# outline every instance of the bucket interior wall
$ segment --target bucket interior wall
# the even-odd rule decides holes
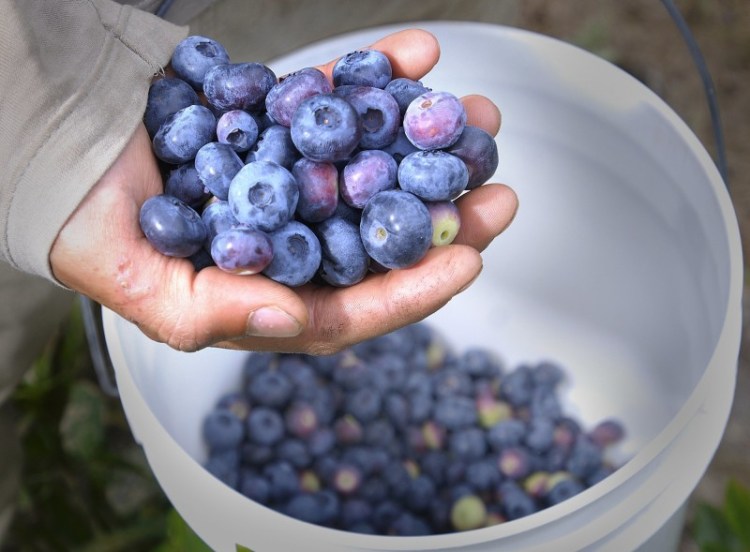
[[[469,33],[452,35],[448,24],[432,27],[445,33],[441,63],[422,81],[435,90],[485,94],[501,108],[504,122],[497,138],[501,163],[493,181],[507,183],[518,193],[520,208],[511,226],[484,253],[484,270],[474,285],[428,319],[457,349],[482,346],[498,352],[510,370],[520,363],[548,359],[559,361],[570,375],[563,395],[569,411],[589,425],[609,416],[623,420],[628,436],[617,453],[624,462],[663,431],[694,391],[712,357],[724,325],[730,295],[730,245],[725,213],[708,181],[705,155],[696,158],[697,142],[681,122],[635,80],[588,55],[520,31],[499,31],[495,27],[475,25]],[[222,393],[239,388],[245,354],[213,349],[185,355],[145,339],[136,328],[120,318],[112,324],[124,354],[124,362],[144,400],[165,429],[189,455],[200,462],[206,458],[200,432],[201,421]],[[334,57],[383,33],[379,30],[326,42],[270,64],[279,75]]]

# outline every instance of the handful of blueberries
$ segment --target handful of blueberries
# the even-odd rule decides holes
[[[234,274],[261,274],[293,288],[311,281],[342,287],[358,284],[368,273],[409,267],[424,257],[430,247],[452,243],[462,223],[454,200],[463,193],[485,183],[498,167],[498,151],[493,137],[483,130],[466,124],[466,113],[459,99],[448,92],[434,91],[415,80],[393,77],[389,58],[377,50],[353,51],[334,64],[332,84],[318,68],[307,67],[278,79],[269,67],[259,63],[232,63],[224,47],[214,39],[191,35],[178,45],[170,61],[176,76],[157,79],[150,88],[144,122],[153,140],[153,151],[166,171],[164,193],[147,199],[140,210],[140,226],[153,247],[165,255],[190,258],[198,270],[211,264]]]
[[[245,361],[243,387],[222,397],[204,419],[203,436],[210,452],[205,467],[220,480],[255,501],[299,520],[353,532],[400,536],[426,535],[471,530],[517,519],[566,500],[611,474],[617,467],[607,459],[606,450],[624,437],[624,428],[617,419],[606,419],[589,429],[564,412],[557,391],[566,374],[558,364],[547,361],[519,365],[510,371],[491,351],[476,347],[457,353],[426,323],[418,323],[327,356],[251,352]]]

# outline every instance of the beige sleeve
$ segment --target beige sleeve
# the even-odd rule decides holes
[[[167,64],[175,46],[187,33],[187,28],[175,26],[143,11],[108,0],[0,0],[0,259],[23,271],[37,274],[54,281],[48,259],[50,249],[59,230],[86,194],[118,156],[142,118],[151,77]]]

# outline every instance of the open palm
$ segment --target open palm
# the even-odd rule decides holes
[[[472,283],[483,267],[480,252],[511,222],[518,204],[513,190],[501,184],[488,184],[466,193],[458,200],[463,228],[452,245],[431,249],[423,260],[409,269],[372,274],[356,286],[340,288],[310,284],[292,290],[261,275],[241,276],[225,273],[213,266],[196,273],[188,260],[163,256],[152,248],[139,228],[139,207],[149,197],[163,192],[163,185],[146,129],[141,124],[120,156],[86,197],[60,232],[49,257],[56,277],[65,285],[88,296],[136,324],[146,335],[180,350],[192,351],[211,346],[247,349],[328,353],[427,317]],[[439,47],[433,36],[418,29],[391,34],[371,46],[389,55],[395,75],[421,79],[438,61]],[[496,135],[500,126],[500,112],[488,99],[476,95],[463,98],[470,123]],[[330,76],[333,61],[319,67]]]

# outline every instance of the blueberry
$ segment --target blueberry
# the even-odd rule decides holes
[[[407,511],[404,511],[392,522],[391,529],[394,535],[399,536],[421,536],[430,535],[432,532],[428,524],[424,518],[411,513]]]
[[[190,105],[168,116],[154,136],[152,143],[154,154],[162,161],[173,164],[180,164],[192,161],[200,148],[213,140],[215,135],[216,119],[209,109],[201,105]]]
[[[379,416],[382,406],[382,397],[378,390],[372,387],[363,387],[358,389],[348,396],[346,402],[346,411],[354,416],[360,423],[365,423],[373,420]]]
[[[299,490],[299,479],[296,471],[292,465],[286,461],[276,460],[264,467],[262,473],[263,477],[269,482],[269,497],[271,501],[283,501],[288,499],[295,495]]]
[[[394,391],[401,391],[406,383],[411,367],[408,363],[408,357],[405,357],[398,353],[398,349],[394,347],[390,352],[385,352],[378,355],[369,362],[372,369],[373,383],[377,388],[383,392]]]
[[[237,391],[239,392],[232,392],[222,395],[217,402],[216,407],[218,409],[223,409],[227,410],[240,420],[242,421],[246,420],[250,410],[250,404],[248,399],[244,393]]]
[[[373,447],[376,447],[381,450],[386,450],[387,447],[397,439],[396,430],[385,418],[379,418],[367,423],[364,428],[363,437],[364,443]]]
[[[449,448],[454,455],[467,460],[475,460],[480,458],[487,452],[487,444],[482,430],[474,427],[470,427],[454,431],[449,438]]]
[[[230,411],[229,409],[219,408],[213,410],[205,417],[202,430],[204,439],[209,448],[215,451],[233,449],[237,447],[245,436],[243,421]]]
[[[422,150],[429,150],[447,148],[452,145],[458,140],[466,125],[466,112],[460,100],[451,93],[430,91],[423,94],[414,99],[405,112],[403,119],[403,125],[406,135],[415,146]]]
[[[144,114],[144,123],[149,134],[152,138],[168,116],[190,105],[200,105],[200,100],[194,89],[182,79],[170,77],[165,77],[154,82],[149,89],[146,108]]]
[[[385,147],[391,144],[396,140],[401,124],[401,119],[398,105],[395,99],[387,92],[379,88],[367,86],[347,86],[335,89],[334,93],[342,96],[353,106],[361,121],[362,135],[358,144],[361,149],[377,149]]]
[[[319,515],[321,519],[321,524],[331,524],[339,517],[341,508],[340,500],[335,493],[329,490],[323,490],[315,494],[318,503]]]
[[[504,448],[499,454],[497,464],[499,470],[506,478],[516,480],[526,477],[532,470],[532,462],[531,457],[527,450],[517,446]]]
[[[590,474],[589,474],[585,481],[586,486],[590,487],[598,483],[606,478],[614,472],[615,468],[610,465],[604,464]]]
[[[467,167],[469,176],[466,189],[471,190],[487,182],[497,169],[499,162],[498,148],[494,138],[484,130],[478,127],[467,125],[455,143],[448,147],[446,151],[461,159]]]
[[[508,419],[499,422],[487,430],[487,440],[492,450],[498,451],[504,448],[520,444],[524,438],[526,431],[526,425],[523,421],[516,419]]]
[[[260,63],[248,62],[250,63],[228,63],[212,67],[204,75],[203,90],[209,103],[220,110],[236,110],[256,111],[265,106],[265,97],[278,80],[271,69]]]
[[[360,523],[369,521],[372,514],[373,508],[369,502],[360,498],[348,498],[341,503],[341,510],[340,521],[343,527],[348,530]]]
[[[236,220],[229,206],[228,202],[213,198],[208,203],[200,214],[207,231],[207,237],[206,244],[209,251],[214,237],[220,233],[233,228],[241,227],[240,223]]]
[[[338,418],[334,423],[334,430],[338,444],[342,444],[347,445],[361,442],[363,435],[363,430],[362,425],[357,418],[350,414],[346,414]]]
[[[407,155],[420,150],[407,138],[402,126],[400,126],[396,138],[393,142],[382,148],[379,150],[385,152],[392,156],[398,165]]]
[[[269,161],[277,163],[286,169],[291,170],[295,162],[302,156],[292,141],[291,132],[289,128],[278,124],[273,124],[262,131],[255,144],[251,147],[246,156],[245,162],[250,163],[256,161]]]
[[[292,221],[275,231],[268,233],[273,246],[274,255],[273,259],[263,272],[267,277],[291,287],[300,286],[310,281],[319,269],[322,258],[321,244],[310,228],[297,221]]]
[[[501,360],[492,352],[486,349],[475,347],[469,347],[463,353],[460,358],[458,369],[466,373],[475,378],[495,378],[503,374],[503,368]]]
[[[580,424],[576,421],[569,417],[561,417],[556,423],[554,434],[554,441],[555,445],[563,449],[567,452],[571,449],[581,431]]]
[[[615,444],[619,442],[624,438],[625,432],[623,424],[619,420],[613,419],[607,419],[600,422],[588,432],[589,438],[599,447],[604,448]]]
[[[471,396],[473,388],[470,376],[457,368],[445,368],[434,373],[433,378],[434,382],[433,387],[433,391],[437,397],[444,397],[461,395],[467,397]]]
[[[275,451],[272,445],[261,445],[248,440],[241,445],[240,450],[241,459],[243,463],[251,467],[261,467],[275,458]]]
[[[393,96],[399,106],[400,114],[403,115],[411,102],[421,95],[432,90],[425,86],[419,81],[403,77],[399,78],[395,78],[388,82],[384,89]]]
[[[421,392],[410,392],[407,396],[407,400],[409,404],[409,418],[412,423],[421,423],[428,419],[433,414],[434,406],[435,406],[433,397],[429,393]]]
[[[183,202],[171,196],[160,194],[147,199],[140,208],[139,221],[140,226],[149,242],[156,250],[165,255],[176,257],[188,257],[198,251],[205,242],[207,235],[206,228],[199,214]]]
[[[554,432],[555,428],[553,420],[543,417],[533,417],[529,422],[525,441],[526,445],[533,451],[538,453],[542,453],[548,450],[554,444]]]
[[[602,463],[602,449],[592,441],[585,434],[579,434],[571,451],[566,464],[567,471],[580,479],[584,479],[590,475],[599,468]]]
[[[361,210],[356,208],[351,207],[343,201],[338,201],[335,211],[333,216],[337,216],[346,220],[358,226],[360,225],[361,221]]]
[[[334,86],[347,85],[360,85],[377,87],[382,89],[389,83],[392,77],[392,68],[388,56],[376,50],[358,50],[349,53],[338,60],[334,65],[332,72]]]
[[[195,157],[195,168],[202,183],[211,194],[221,200],[227,200],[230,183],[235,176],[244,165],[243,161],[229,145],[216,142],[209,142],[199,149]]]
[[[332,92],[332,87],[325,74],[316,68],[308,67],[289,74],[279,79],[278,83],[274,85],[268,93],[265,102],[266,111],[280,124],[289,127],[291,123],[294,113],[301,102],[309,97],[321,94],[328,94]]]
[[[454,199],[465,190],[468,180],[468,171],[464,162],[455,156],[440,150],[420,151],[407,155],[398,166],[398,181],[401,189],[408,191],[426,201],[448,201]]]
[[[474,425],[477,421],[477,413],[474,401],[470,397],[449,395],[441,398],[435,402],[433,417],[438,423],[451,430],[456,430],[466,428]]]
[[[186,81],[197,90],[201,90],[206,71],[216,65],[229,63],[230,59],[226,50],[220,42],[208,37],[197,35],[191,35],[182,40],[176,47],[172,55],[171,64],[176,74]]]
[[[225,484],[232,488],[236,488],[239,483],[240,474],[238,457],[235,450],[224,450],[211,454],[204,465],[207,471]]]
[[[538,386],[533,390],[530,407],[532,418],[544,418],[551,421],[559,419],[563,414],[562,406],[556,392],[551,388],[542,386]]]
[[[195,210],[200,210],[207,201],[211,198],[211,194],[204,187],[192,162],[188,162],[175,168],[170,171],[165,181],[164,193],[182,201]]]
[[[515,520],[529,515],[537,511],[538,507],[533,498],[523,491],[523,489],[516,483],[512,481],[502,482],[499,488],[499,495],[504,516],[509,520]]]
[[[348,447],[342,451],[341,456],[342,461],[350,463],[356,466],[360,469],[364,476],[370,476],[374,474],[382,472],[386,467],[391,459],[384,447],[354,445]],[[382,422],[377,419],[375,423]]]
[[[297,149],[306,157],[315,161],[336,162],[346,160],[352,153],[360,141],[362,134],[361,122],[356,111],[349,102],[333,94],[320,94],[306,99],[301,103],[295,112],[291,124],[291,138]]]
[[[204,269],[215,265],[209,253],[205,248],[201,248],[192,255],[188,256],[188,260],[190,261],[194,268],[195,272],[199,272]]]
[[[263,232],[249,228],[233,228],[220,233],[212,240],[211,251],[211,256],[217,266],[222,270],[229,273],[245,275],[257,274],[267,267],[273,256],[272,244],[270,238]]]
[[[451,201],[439,201],[437,202],[425,202],[430,214],[433,229],[432,242],[432,246],[439,246],[451,244],[457,235],[461,225],[460,213],[456,205]]]
[[[476,461],[468,465],[466,473],[466,482],[474,489],[478,492],[485,492],[495,488],[500,483],[501,477],[501,473],[495,461],[491,459],[484,458]]]
[[[415,512],[425,512],[436,498],[437,493],[437,489],[432,479],[424,474],[411,479],[405,498],[405,503],[408,508]]]
[[[333,489],[341,495],[352,495],[358,490],[362,482],[362,472],[358,467],[352,464],[341,463],[332,473],[330,482]]]
[[[387,499],[375,505],[372,516],[372,522],[376,529],[382,534],[387,534],[392,527],[394,522],[401,514],[403,512],[403,508],[394,500]]]
[[[300,469],[308,467],[312,461],[312,457],[304,441],[297,438],[285,438],[275,446],[276,458],[280,460],[289,462],[295,468]]]
[[[388,487],[391,496],[397,499],[402,497],[407,493],[410,482],[412,478],[403,461],[399,460],[392,460],[384,470],[382,475],[385,482]]]
[[[584,490],[584,485],[573,477],[563,479],[558,482],[550,489],[546,495],[546,500],[549,505],[554,505],[564,501],[578,494]]]
[[[322,222],[315,225],[313,229],[320,243],[322,257],[318,274],[327,283],[336,287],[347,287],[359,283],[367,275],[369,266],[369,258],[362,242],[358,226],[338,217],[330,217]]]
[[[350,391],[371,384],[372,380],[372,375],[370,366],[351,349],[345,352],[337,357],[338,361],[333,368],[331,375],[333,382],[347,391]]]
[[[515,407],[519,407],[527,405],[531,400],[534,389],[534,383],[532,373],[530,367],[526,365],[520,365],[505,375],[501,382],[501,391],[503,396]]]
[[[249,383],[247,390],[249,396],[253,403],[274,408],[279,408],[284,406],[291,399],[293,391],[293,385],[287,376],[279,371],[265,371],[256,375]]]
[[[277,366],[280,358],[279,354],[272,352],[253,352],[247,355],[243,368],[243,376],[246,382],[248,382],[253,379],[256,375],[262,372],[273,369]]]
[[[299,196],[298,186],[293,176],[288,170],[277,164],[269,161],[256,161],[243,166],[232,180],[229,188],[228,201],[233,213],[239,222],[266,232],[270,232],[282,228],[293,219]]]
[[[247,419],[247,435],[250,442],[260,445],[273,445],[282,439],[284,435],[284,422],[282,417],[276,410],[266,407],[260,406],[252,409]]]
[[[286,427],[290,434],[304,438],[311,438],[316,432],[324,430],[319,427],[317,414],[313,406],[305,402],[297,401],[290,405],[285,412],[285,417]],[[318,454],[321,446],[317,445],[315,450]],[[331,432],[331,438],[333,437]]]
[[[450,518],[452,526],[456,531],[465,531],[479,528],[483,526],[486,518],[486,508],[484,503],[480,497],[473,494],[469,494],[455,501],[451,509]]]
[[[255,118],[247,112],[242,110],[230,110],[221,115],[217,122],[216,134],[218,142],[229,145],[235,152],[244,152],[250,149],[256,142],[260,132]]]
[[[554,389],[564,380],[564,371],[560,365],[551,361],[542,361],[533,366],[532,371],[532,377],[536,386],[545,388]]]
[[[376,261],[385,267],[393,269],[408,268],[423,258],[432,243],[432,227],[430,214],[423,202],[412,194],[398,190],[387,190],[379,193],[372,197],[363,210],[360,228],[363,243],[368,254]]]
[[[341,173],[339,186],[342,199],[350,206],[359,209],[363,209],[369,200],[379,192],[396,188],[398,167],[392,156],[380,150],[362,150],[348,161]]]
[[[371,476],[363,482],[358,492],[358,496],[365,500],[373,506],[387,499],[389,495],[389,492],[386,484],[380,476]]]
[[[297,214],[300,219],[308,223],[322,222],[335,214],[339,203],[339,187],[338,183],[339,177],[338,171],[333,163],[312,161],[306,158],[300,158],[293,165],[291,171],[297,182],[299,190],[299,197],[297,207]]]
[[[308,438],[308,447],[312,455],[316,457],[324,456],[332,451],[336,444],[336,435],[333,430],[327,427],[323,427],[317,429],[310,434]]]
[[[239,492],[250,499],[261,504],[267,504],[269,500],[271,491],[269,483],[265,478],[253,471],[249,470],[242,470],[240,474],[240,479],[238,487]]]

